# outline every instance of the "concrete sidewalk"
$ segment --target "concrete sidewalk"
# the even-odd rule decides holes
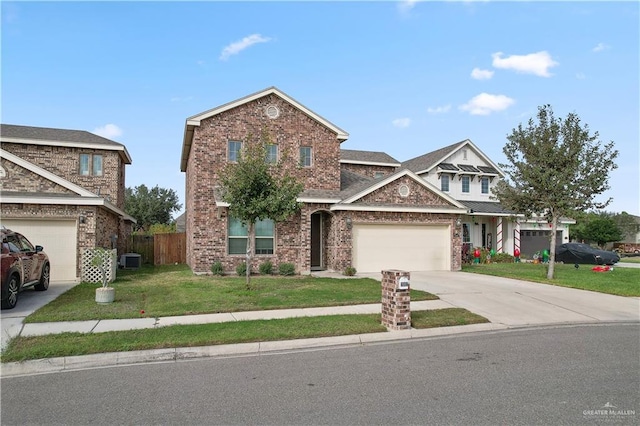
[[[629,322],[640,324],[640,298],[615,296],[601,293],[463,272],[432,271],[411,273],[411,288],[436,294],[441,300],[411,302],[411,311],[459,307],[488,318],[489,323],[431,329],[396,331],[358,335],[230,345],[209,346],[200,348],[178,348],[69,357],[1,364],[0,373],[2,377],[147,362],[172,361],[202,357],[249,355],[258,355],[266,352],[300,350],[323,347],[358,345],[402,339],[420,338],[472,332],[501,330],[533,326],[554,326],[571,324]],[[380,313],[381,304],[318,308],[294,309],[132,319],[21,324],[29,309],[38,309],[74,284],[67,283],[63,285],[52,285],[44,298],[43,293],[21,294],[22,311],[2,312],[2,343],[17,335],[30,336],[67,332],[96,333],[110,331],[153,328],[182,324],[197,324],[326,315]],[[346,278],[336,273],[324,272],[313,275]],[[358,277],[369,277],[380,281],[380,274],[359,274]]]
[[[89,333],[97,333],[101,332],[156,328],[175,325],[186,325],[216,323],[240,321],[262,320],[333,315],[368,314],[381,313],[381,304],[367,304],[365,305],[358,305],[312,308],[269,310],[211,314],[176,316],[152,318],[117,319],[64,322],[34,323],[24,324],[20,336],[35,336],[68,332]],[[411,302],[411,311],[451,308],[455,306],[441,300]]]

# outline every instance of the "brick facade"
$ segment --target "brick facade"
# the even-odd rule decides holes
[[[36,144],[3,142],[2,149],[91,192],[99,194],[117,208],[124,210],[125,186],[125,163],[117,151],[54,146]],[[112,211],[102,207],[90,205],[18,203],[9,203],[3,202],[0,206],[0,213],[3,218],[20,219],[65,220],[74,220],[77,225],[77,247],[76,276],[80,277],[81,255],[84,249],[97,247],[112,248],[114,242],[119,253],[125,253],[129,250],[132,228],[131,223]],[[2,191],[6,194],[16,193],[28,199],[31,194],[51,198],[58,196],[75,196],[75,192],[2,157],[1,164],[7,175],[2,181]],[[79,158],[80,154],[100,154],[103,159],[103,176],[79,176]]]
[[[187,153],[183,153],[183,169],[186,173],[186,201],[187,262],[194,273],[209,273],[213,263],[219,261],[227,272],[233,273],[237,265],[245,261],[246,255],[228,255],[228,208],[216,204],[215,190],[219,183],[220,173],[227,164],[228,141],[258,140],[264,130],[278,147],[280,159],[284,161],[284,167],[304,185],[304,190],[337,195],[341,189],[341,168],[371,178],[382,170],[388,177],[397,170],[390,166],[362,165],[346,162],[340,163],[340,141],[336,132],[274,93],[267,94],[203,118],[193,129],[193,137],[184,143],[190,143]],[[311,271],[312,237],[312,214],[321,214],[322,232],[322,269],[341,271],[352,264],[352,229],[348,223],[433,224],[451,227],[451,270],[460,270],[461,238],[454,233],[456,215],[449,213],[425,213],[431,208],[451,207],[451,202],[420,183],[419,178],[404,175],[350,203],[352,209],[338,210],[330,203],[307,201],[298,213],[284,222],[276,224],[273,255],[253,255],[253,269],[268,259],[276,267],[282,263],[293,263],[300,274]],[[300,146],[310,146],[313,150],[311,167],[298,167]],[[413,208],[420,207],[424,212],[388,211],[389,206]],[[280,111],[276,119],[267,117],[266,111],[268,106],[274,106]],[[357,206],[373,206],[382,207],[376,211],[357,210]],[[401,195],[400,187],[408,187],[408,194]],[[374,183],[385,178],[370,181]],[[324,198],[336,198],[328,195]]]
[[[95,193],[99,192],[101,197],[109,198],[112,204],[120,209],[124,209],[125,177],[125,165],[117,151],[100,150],[69,147],[8,143],[2,143],[2,149],[11,153],[75,184]],[[80,154],[98,154],[103,156],[103,176],[79,176],[79,158]]]
[[[304,189],[331,190],[336,191],[340,190],[340,144],[335,133],[274,94],[250,102],[204,120],[194,133],[193,142],[186,170],[186,202],[187,208],[186,231],[191,238],[187,238],[187,262],[196,273],[207,273],[214,262],[221,261],[227,270],[232,270],[239,263],[244,261],[244,255],[227,255],[227,209],[217,207],[213,196],[215,187],[219,185],[219,174],[227,163],[227,153],[228,141],[258,140],[263,130],[270,136],[272,143],[277,144],[280,159],[286,158],[284,169],[304,184]],[[305,268],[300,251],[308,241],[304,231],[311,228],[302,212],[288,221],[277,225],[274,255],[257,255],[256,265],[269,258],[275,265],[285,262],[294,263],[300,270]],[[312,147],[312,167],[298,167],[300,146]],[[276,106],[281,114],[275,119],[268,118],[265,111],[268,106]]]
[[[382,173],[384,177],[390,175],[396,171],[396,167],[387,166],[369,165],[348,163],[342,162],[341,166],[343,170],[347,170],[358,174],[372,178],[377,178],[376,173]]]

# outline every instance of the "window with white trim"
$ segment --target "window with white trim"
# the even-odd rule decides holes
[[[272,164],[273,164],[277,163],[278,157],[278,146],[274,144],[268,144],[266,147],[266,162]]]
[[[79,159],[79,176],[101,176],[104,174],[103,167],[103,156],[98,154],[80,154]]]
[[[237,162],[241,155],[242,143],[241,141],[237,141],[229,140],[228,143],[228,161],[233,162]]]
[[[449,187],[450,179],[449,175],[445,174],[442,174],[440,178],[441,182],[441,191],[445,192],[449,192]]]
[[[300,147],[300,166],[305,167],[311,167],[312,163],[312,148],[307,146],[304,146]]]
[[[269,219],[256,221],[254,228],[255,228],[255,243],[253,246],[255,254],[274,254],[274,230],[275,226],[273,221]],[[235,255],[246,254],[248,233],[247,228],[239,219],[229,218],[228,223],[228,254]]]
[[[481,193],[484,194],[488,194],[489,192],[489,178],[485,177],[481,178]]]
[[[462,193],[469,193],[470,191],[470,177],[468,176],[462,176]]]
[[[274,254],[274,222],[269,219],[264,219],[266,220],[257,221],[255,225],[255,254]]]

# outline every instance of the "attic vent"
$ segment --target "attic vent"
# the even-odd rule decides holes
[[[268,118],[273,119],[277,118],[278,117],[280,113],[279,109],[275,106],[274,105],[270,105],[266,107],[266,114]]]
[[[410,192],[409,187],[405,184],[403,184],[399,186],[398,191],[401,197],[406,197],[408,196]]]

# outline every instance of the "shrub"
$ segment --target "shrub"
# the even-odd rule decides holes
[[[238,276],[244,276],[246,275],[247,267],[246,262],[242,262],[236,266],[236,272]]]
[[[211,267],[211,272],[215,275],[224,275],[224,269],[220,261],[217,261],[213,263]]]
[[[491,261],[497,263],[514,263],[514,257],[511,255],[507,253],[497,253],[491,257]]]
[[[353,266],[349,266],[347,267],[346,267],[343,273],[346,276],[353,276],[357,273],[356,268],[352,267]]]
[[[287,276],[294,275],[295,273],[295,268],[294,264],[290,263],[281,263],[278,267],[279,274],[282,275]]]
[[[273,272],[273,264],[269,261],[268,260],[259,265],[259,270],[260,274],[265,275],[271,275]]]

